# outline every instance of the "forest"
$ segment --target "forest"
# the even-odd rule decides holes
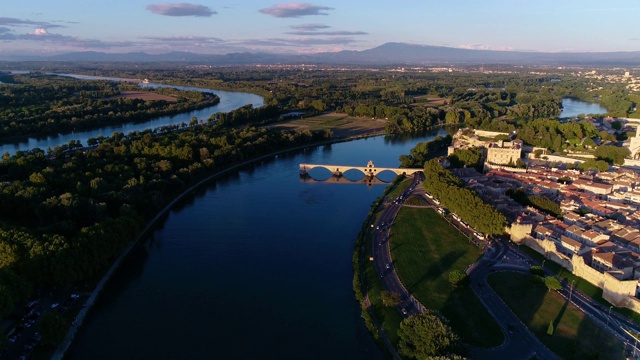
[[[105,271],[124,246],[136,237],[147,221],[174,197],[199,180],[236,163],[279,150],[300,146],[330,138],[330,132],[285,131],[247,126],[240,128],[201,125],[197,124],[179,131],[154,134],[151,130],[124,135],[118,134],[102,140],[96,148],[84,151],[71,148],[55,149],[50,155],[39,149],[16,153],[13,157],[5,154],[0,162],[0,275],[0,315],[4,317],[10,314],[15,304],[27,300],[34,290],[55,287],[68,287],[74,283]]]
[[[25,74],[5,75],[0,78],[0,137],[3,141],[21,139],[34,136],[38,137],[98,128],[130,122],[139,122],[166,115],[172,115],[217,104],[220,100],[215,94],[197,91],[181,91],[169,88],[142,88],[132,83],[108,81],[82,80],[59,76],[36,73]],[[174,102],[163,100],[146,100],[134,98],[120,97],[126,91],[142,91],[153,94],[168,95],[175,98]]]
[[[596,101],[588,90],[597,85],[601,103],[619,113],[634,97],[618,86],[590,82],[572,75],[571,70],[541,70],[506,66],[491,73],[467,71],[440,73],[428,71],[397,72],[389,68],[375,69],[283,66],[279,67],[202,67],[187,65],[157,66],[129,64],[76,64],[73,73],[130,78],[148,78],[157,83],[252,92],[265,97],[264,107],[245,106],[231,112],[214,114],[205,124],[195,119],[185,124],[126,134],[120,133],[88,140],[88,150],[76,140],[52,149],[33,149],[0,158],[0,318],[11,314],[13,307],[45,289],[62,288],[104,272],[118,254],[165,204],[196,182],[231,165],[272,152],[331,139],[331,131],[281,130],[260,126],[284,120],[288,112],[302,113],[304,117],[330,112],[340,112],[359,117],[387,120],[386,133],[419,133],[436,126],[460,126],[509,132],[519,128],[518,137],[532,145],[547,147],[555,151],[593,148],[597,139],[611,140],[584,122],[561,123],[554,119],[560,112],[563,96]],[[86,129],[179,113],[214,104],[220,100],[215,94],[171,89],[143,89],[176,98],[176,102],[117,98],[122,92],[142,90],[132,83],[73,79],[48,75],[43,72],[71,72],[67,64],[37,64],[39,72],[0,75],[0,141]],[[504,231],[505,218],[460,184],[446,169],[427,159],[449,146],[451,137],[420,145],[401,160],[404,165],[425,166],[427,190],[479,231],[492,235]],[[604,147],[598,162],[618,162],[620,154]],[[458,154],[459,161],[471,160],[474,154]]]

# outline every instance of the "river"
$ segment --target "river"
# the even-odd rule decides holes
[[[352,256],[355,239],[372,203],[384,190],[384,186],[351,185],[300,182],[298,163],[364,165],[371,159],[379,166],[397,167],[399,154],[407,154],[416,143],[446,132],[442,129],[423,137],[398,139],[378,137],[318,147],[281,155],[228,174],[209,184],[174,208],[155,232],[134,251],[104,290],[79,332],[68,354],[70,359],[168,359],[253,358],[276,359],[382,359],[383,355],[364,326],[352,289]],[[318,170],[313,176],[320,178],[330,177],[329,171]],[[389,181],[394,174],[386,174]]]
[[[586,115],[591,114],[604,114],[608,112],[606,108],[597,103],[591,103],[571,98],[562,98],[562,104],[563,108],[561,113],[558,117],[565,118],[572,118],[582,114]]]
[[[211,92],[219,96],[220,100],[218,104],[198,110],[170,116],[162,116],[148,121],[136,123],[128,123],[100,128],[93,130],[63,134],[41,138],[30,138],[26,140],[0,144],[0,155],[6,152],[13,154],[18,151],[31,149],[36,147],[45,150],[50,147],[52,149],[60,145],[67,144],[72,140],[80,140],[83,145],[87,146],[87,139],[97,137],[101,135],[106,137],[115,132],[129,133],[135,131],[141,131],[174,124],[187,123],[194,117],[206,120],[213,114],[219,112],[228,112],[248,104],[258,107],[262,106],[264,99],[260,96],[255,94],[189,87],[172,86],[150,83],[140,85],[146,87],[169,87],[184,90]],[[135,79],[110,78],[68,74],[56,74],[82,79],[120,81],[134,81]]]

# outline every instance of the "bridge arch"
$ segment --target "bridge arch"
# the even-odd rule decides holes
[[[328,170],[335,176],[342,176],[343,173],[349,170],[357,170],[363,173],[367,177],[375,177],[379,174],[386,171],[390,171],[398,175],[409,176],[424,170],[420,168],[396,168],[376,167],[372,160],[365,166],[346,166],[338,165],[316,164],[300,164],[300,175],[304,175],[314,168],[323,168]]]

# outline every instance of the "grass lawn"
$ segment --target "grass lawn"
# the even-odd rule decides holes
[[[575,282],[576,289],[581,291],[596,301],[607,307],[612,305],[602,297],[603,293],[602,289],[584,279],[573,274],[569,271],[558,264],[550,260],[546,260],[544,264],[546,270],[550,270],[559,277],[565,279],[569,282]],[[633,321],[640,322],[640,314],[633,311],[631,309],[614,307],[613,310],[632,319]],[[545,259],[543,255],[532,249],[527,246],[520,246],[520,249],[536,260],[541,262]]]
[[[387,200],[390,202],[394,200],[396,198],[404,191],[410,186],[413,180],[412,178],[407,178],[402,181],[392,190],[391,190],[387,196]]]
[[[489,347],[497,346],[503,342],[503,336],[498,326],[472,291],[468,288],[454,290],[447,277],[452,270],[463,270],[481,256],[481,252],[456,230],[445,221],[432,209],[406,208],[401,209],[393,225],[390,239],[391,253],[396,271],[409,291],[427,308],[439,311],[450,320],[450,325],[462,338],[467,343],[474,346]]]
[[[530,281],[532,275],[512,272],[501,272],[490,275],[489,282],[492,287],[514,312],[545,345],[560,356],[567,359],[618,359],[623,358],[623,344],[616,338],[608,334],[600,326],[574,306],[567,304],[567,300],[555,291],[549,291],[544,285]],[[555,329],[552,337],[547,334],[548,326],[553,320]]]
[[[405,202],[406,205],[421,206],[426,206],[430,205],[423,197],[419,196],[410,196]]]
[[[306,118],[287,120],[278,123],[272,126],[282,127],[292,129],[303,129],[314,130],[331,129],[335,137],[340,137],[360,135],[375,132],[383,133],[386,124],[386,120],[380,119],[373,119],[366,117],[355,117],[342,113],[330,113]]]

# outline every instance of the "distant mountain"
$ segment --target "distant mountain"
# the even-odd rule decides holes
[[[346,51],[300,55],[289,55],[269,53],[233,53],[222,55],[209,55],[184,52],[172,52],[164,54],[149,54],[141,52],[126,53],[78,52],[43,57],[25,56],[0,58],[1,60],[18,61],[76,61],[179,62],[218,65],[277,64],[294,64],[298,63],[315,64],[408,65],[467,64],[552,65],[640,65],[640,51],[628,52],[596,52],[564,53],[476,50],[437,46],[433,46],[398,43],[387,43],[374,48],[360,51]]]
[[[420,45],[400,43],[387,43],[371,49],[360,51],[344,51],[333,53],[317,54],[317,58],[330,62],[350,64],[355,63],[368,64],[510,64],[514,65],[525,64],[529,65],[536,64],[566,64],[587,64],[636,65],[640,64],[640,51],[632,52],[594,52],[572,53],[553,53],[508,51],[476,50],[437,46]]]

